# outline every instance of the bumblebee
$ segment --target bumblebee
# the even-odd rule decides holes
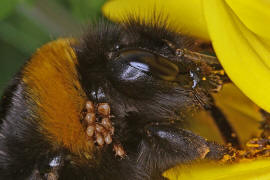
[[[161,174],[166,170],[179,164],[205,159],[221,159],[227,148],[210,141],[188,130],[190,115],[199,110],[210,111],[223,133],[225,139],[237,147],[239,143],[237,137],[231,135],[234,131],[216,106],[210,93],[219,89],[229,79],[222,73],[222,68],[216,58],[199,53],[195,41],[172,30],[166,21],[157,18],[148,24],[142,19],[129,17],[123,24],[118,24],[102,21],[92,25],[81,39],[59,39],[42,46],[25,64],[14,78],[1,99],[0,114],[1,123],[0,138],[0,178],[7,180],[40,179],[61,180],[104,180],[111,179],[120,180],[124,179],[137,180],[158,180],[165,179]]]

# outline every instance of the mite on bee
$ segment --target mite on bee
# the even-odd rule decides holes
[[[162,172],[176,165],[202,159],[218,159],[222,158],[226,149],[220,145],[208,141],[204,138],[184,128],[183,123],[188,124],[191,114],[201,109],[211,111],[213,116],[227,141],[236,146],[239,144],[237,136],[231,136],[235,132],[226,119],[215,105],[210,93],[217,90],[228,80],[216,58],[196,52],[195,42],[189,38],[173,31],[165,20],[157,18],[147,24],[143,19],[130,17],[122,24],[114,24],[102,21],[91,26],[84,37],[80,39],[60,39],[49,43],[40,48],[21,69],[5,92],[1,100],[0,113],[1,122],[0,137],[0,179],[31,179],[60,179],[103,180],[107,179],[152,180],[164,179]]]
[[[96,106],[98,107],[95,107],[94,103],[90,101],[87,101],[85,106],[86,114],[84,119],[86,126],[86,133],[90,141],[92,141],[94,137],[95,138],[95,142],[101,147],[105,144],[111,144],[112,142],[112,137],[114,134],[114,128],[112,125],[110,118],[110,108],[109,104],[105,103],[101,103]],[[101,116],[100,119],[96,117]],[[97,111],[95,114],[95,110]]]

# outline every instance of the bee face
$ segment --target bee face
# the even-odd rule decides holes
[[[205,69],[212,67],[189,60],[178,54],[177,50],[182,49],[192,49],[193,41],[189,38],[180,35],[171,31],[165,22],[157,20],[151,24],[147,24],[131,18],[124,25],[120,26],[109,24],[100,24],[96,27],[90,30],[80,45],[75,48],[77,52],[79,64],[78,70],[83,88],[87,92],[87,96],[94,101],[116,103],[111,105],[117,109],[123,110],[126,112],[118,113],[121,117],[133,112],[140,112],[140,114],[148,119],[162,120],[167,119],[174,119],[180,116],[179,110],[183,108],[182,115],[189,109],[203,108],[209,104],[208,91],[215,88],[204,82],[199,82],[203,77],[207,77],[208,75]],[[170,47],[173,43],[174,48]]]
[[[211,103],[209,91],[215,89],[221,82],[221,77],[211,72],[219,68],[219,64],[190,58],[187,49],[191,50],[193,41],[170,30],[164,21],[156,20],[148,25],[141,20],[130,18],[122,25],[113,24],[102,22],[92,26],[84,37],[78,42],[71,40],[59,40],[41,48],[22,69],[7,92],[3,97],[1,116],[2,120],[0,146],[0,173],[7,179],[51,178],[58,179],[163,179],[161,172],[177,164],[207,157],[222,157],[224,150],[221,146],[211,143],[187,130],[182,129],[184,123],[188,122],[188,118],[191,111],[208,107]],[[210,80],[202,81],[203,77]]]

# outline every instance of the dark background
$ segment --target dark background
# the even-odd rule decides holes
[[[26,60],[30,58],[37,48],[47,42],[58,38],[59,37],[71,37],[80,35],[85,27],[94,20],[99,18],[101,15],[101,6],[104,4],[105,0],[1,0],[0,5],[0,96],[4,89],[13,76],[19,69]]]

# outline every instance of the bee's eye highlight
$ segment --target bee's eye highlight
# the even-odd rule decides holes
[[[171,81],[175,79],[179,72],[179,70],[178,66],[174,64],[167,59],[161,56],[142,50],[127,50],[122,52],[121,52],[119,57],[115,60],[117,61],[121,61],[126,64],[149,75],[159,78],[163,80]]]

